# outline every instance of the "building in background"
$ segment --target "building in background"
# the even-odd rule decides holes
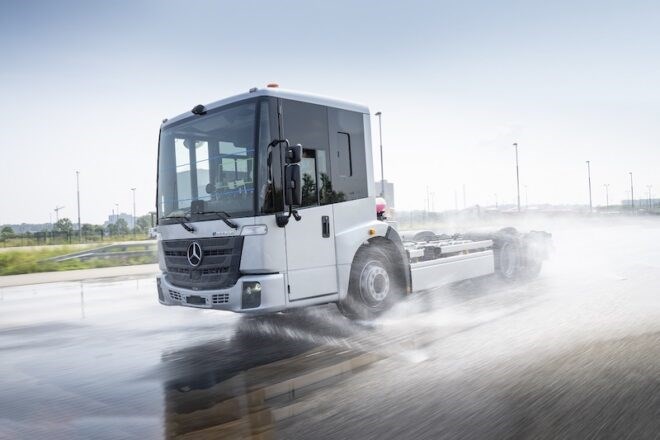
[[[119,215],[115,214],[108,215],[108,219],[105,223],[104,221],[103,227],[107,227],[110,224],[115,224],[119,219],[123,219],[130,228],[132,228],[134,218],[132,215],[124,213],[120,213]]]
[[[394,185],[392,182],[388,182],[386,178],[384,181],[385,185],[384,186],[384,197],[386,201],[389,208],[395,208]],[[376,181],[374,187],[376,196],[380,196],[382,191],[382,181]]]

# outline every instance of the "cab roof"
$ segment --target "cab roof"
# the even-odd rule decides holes
[[[315,104],[357,112],[365,114],[369,114],[369,110],[367,106],[351,102],[323,96],[273,87],[268,87],[264,88],[254,88],[247,92],[233,96],[204,105],[205,111],[209,111],[233,103],[262,96],[274,97],[304,102]],[[170,119],[163,120],[162,128],[163,127],[187,118],[194,114],[191,110]]]

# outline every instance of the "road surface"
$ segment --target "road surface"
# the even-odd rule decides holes
[[[223,312],[161,306],[157,304],[154,277],[68,282],[0,288],[0,438],[15,439],[161,438],[402,439],[575,438],[660,439],[660,245],[660,222],[596,222],[579,224],[553,223],[556,251],[539,278],[526,284],[510,285],[488,278],[409,298],[376,323],[349,323],[331,305],[255,319]]]

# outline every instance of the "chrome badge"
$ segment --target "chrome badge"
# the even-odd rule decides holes
[[[196,267],[201,263],[202,259],[202,250],[200,245],[195,240],[188,246],[187,253],[187,257],[188,261],[191,266]]]

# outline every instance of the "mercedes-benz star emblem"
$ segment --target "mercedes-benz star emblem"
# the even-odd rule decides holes
[[[191,266],[196,267],[201,263],[202,259],[202,250],[200,245],[195,240],[188,246],[187,253],[187,257],[188,261]]]

